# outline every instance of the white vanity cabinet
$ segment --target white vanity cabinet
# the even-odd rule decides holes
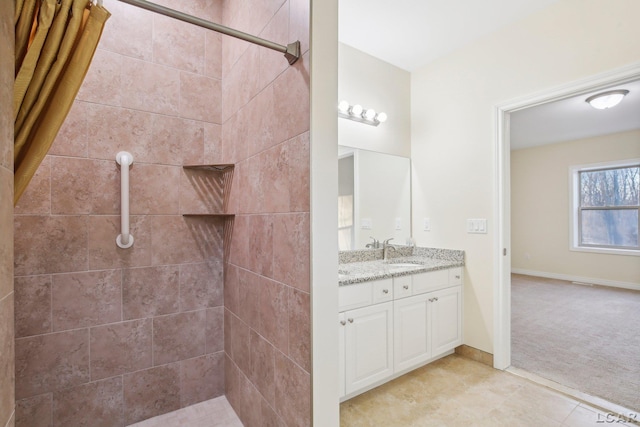
[[[342,286],[339,290],[339,335],[340,339],[339,352],[340,398],[353,396],[429,362],[462,344],[462,268],[448,269]]]
[[[344,381],[346,395],[393,375],[393,345],[392,302],[386,302],[344,312],[345,325],[340,325],[344,330],[344,368],[345,372]]]
[[[462,343],[462,327],[461,322],[462,314],[461,285],[422,294],[394,301],[394,372],[398,372],[407,370],[455,348]]]
[[[393,279],[384,279],[340,287],[339,292],[339,302],[340,306],[339,321],[339,353],[340,397],[378,382],[393,374]]]

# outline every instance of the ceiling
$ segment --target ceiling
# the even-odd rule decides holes
[[[511,150],[616,133],[640,128],[640,81],[636,81],[553,102],[548,103],[518,111],[511,114]],[[605,110],[596,110],[584,101],[593,94],[612,89],[626,89],[630,92],[616,107]]]
[[[410,72],[417,70],[434,60],[472,43],[481,37],[498,30],[539,10],[546,8],[559,0],[339,0],[339,41]],[[611,110],[595,110],[584,101],[590,94],[582,95],[522,110],[511,115],[511,148],[516,149],[625,131],[640,128],[640,81],[614,87],[631,90],[621,104]]]
[[[408,71],[414,71],[433,60],[468,44],[480,37],[495,31],[538,10],[545,8],[559,0],[369,0],[339,0],[339,41]]]

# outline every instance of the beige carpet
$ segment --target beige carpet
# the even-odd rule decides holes
[[[636,411],[640,410],[640,292],[609,287],[580,285],[569,282],[514,274],[512,278],[512,365],[561,384],[604,399]]]

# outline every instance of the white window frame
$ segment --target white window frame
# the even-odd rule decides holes
[[[580,190],[579,185],[579,172],[602,169],[621,168],[633,166],[637,166],[640,162],[640,158],[581,165],[570,166],[569,171],[569,195],[571,207],[570,209],[569,222],[570,237],[569,248],[572,251],[623,255],[640,256],[640,249],[609,248],[605,247],[581,246],[579,240],[580,236],[579,223]]]

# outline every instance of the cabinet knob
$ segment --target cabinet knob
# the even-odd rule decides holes
[[[409,286],[407,285],[403,285],[403,289],[408,290],[409,288]]]
[[[346,326],[346,321],[342,320],[341,319],[340,324],[344,326],[345,324]]]
[[[353,323],[354,321],[354,319],[353,318],[349,318],[348,321],[349,323]]]
[[[428,300],[429,302],[433,302],[435,300],[433,298],[429,298]]]
[[[456,279],[460,279],[460,275],[456,275],[455,277]]]
[[[381,291],[385,294],[388,294],[389,290],[387,289],[383,289],[383,291]]]
[[[438,298],[436,297],[435,296],[434,301],[438,301]]]

